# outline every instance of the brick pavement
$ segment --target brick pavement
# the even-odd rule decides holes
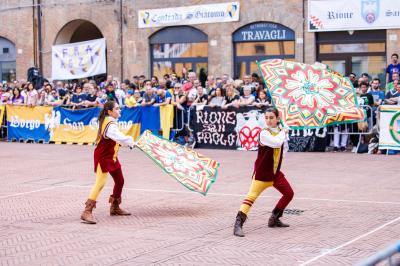
[[[164,173],[138,150],[121,149],[120,155],[126,180],[123,205],[134,214],[129,217],[109,217],[107,200],[112,184],[111,177],[100,197],[95,214],[99,222],[96,226],[80,223],[79,217],[90,188],[94,181],[92,170],[92,157],[93,147],[81,146],[0,143],[1,186],[0,191],[0,265],[299,265],[303,263],[314,265],[349,265],[354,264],[397,240],[400,233],[400,187],[398,171],[399,156],[385,156],[357,155],[349,153],[289,153],[285,159],[283,169],[294,188],[295,198],[288,208],[305,211],[297,215],[285,215],[284,220],[292,226],[287,229],[269,229],[266,224],[272,207],[280,194],[270,189],[256,202],[244,227],[246,238],[232,237],[232,227],[236,212],[250,183],[249,178],[256,153],[235,151],[205,150],[200,152],[221,161],[220,175],[206,197],[189,191]]]

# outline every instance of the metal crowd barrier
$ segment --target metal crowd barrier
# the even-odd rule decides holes
[[[400,265],[400,258],[397,258],[397,260],[393,259],[396,254],[400,254],[400,241],[398,241],[398,242],[380,251],[374,255],[366,259],[357,265],[360,266],[373,266],[385,260],[389,263],[384,265],[396,266]]]

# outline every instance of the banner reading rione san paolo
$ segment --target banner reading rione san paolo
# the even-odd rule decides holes
[[[52,46],[52,79],[58,79],[62,80],[83,78],[100,74],[106,73],[106,62],[105,49],[106,45],[104,37],[103,39],[99,39],[82,42],[72,43]]]
[[[400,106],[386,105],[380,107],[380,124],[379,149],[385,149],[400,150]]]
[[[140,10],[138,12],[138,22],[139,28],[160,27],[171,25],[183,25],[194,24],[213,23],[237,21],[239,20],[239,12],[240,6],[239,2],[229,2],[227,3],[189,6],[168,8]]]
[[[366,30],[377,29],[400,28],[400,2],[397,0],[351,0],[309,0],[308,11],[308,27],[309,31],[329,31],[352,30]]]

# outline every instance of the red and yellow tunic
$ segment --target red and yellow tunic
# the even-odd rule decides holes
[[[274,131],[270,129],[263,129],[259,135],[259,140],[258,153],[257,158],[255,162],[253,175],[255,180],[267,182],[274,181],[278,177],[280,173],[280,169],[282,161],[283,148],[285,137],[284,131]]]
[[[122,168],[118,160],[117,155],[119,147],[118,143],[112,139],[108,138],[106,135],[107,130],[112,124],[117,125],[113,118],[107,115],[102,125],[100,142],[99,140],[94,152],[94,171],[96,172],[98,163],[100,165],[102,172],[111,172],[120,168]]]

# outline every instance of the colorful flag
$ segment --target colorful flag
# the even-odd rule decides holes
[[[318,128],[336,124],[349,123],[364,121],[366,117],[365,112],[362,108],[359,108],[356,97],[356,93],[350,81],[334,72],[319,65],[310,65],[277,59],[259,62],[258,66],[267,87],[271,95],[274,106],[278,109],[281,118],[285,124],[293,129]]]
[[[190,190],[198,192],[205,195],[216,179],[218,171],[219,163],[214,160],[208,158],[195,151],[165,139],[160,138],[153,134],[149,131],[145,131],[141,136],[137,142],[137,147],[139,148],[167,173]]]

